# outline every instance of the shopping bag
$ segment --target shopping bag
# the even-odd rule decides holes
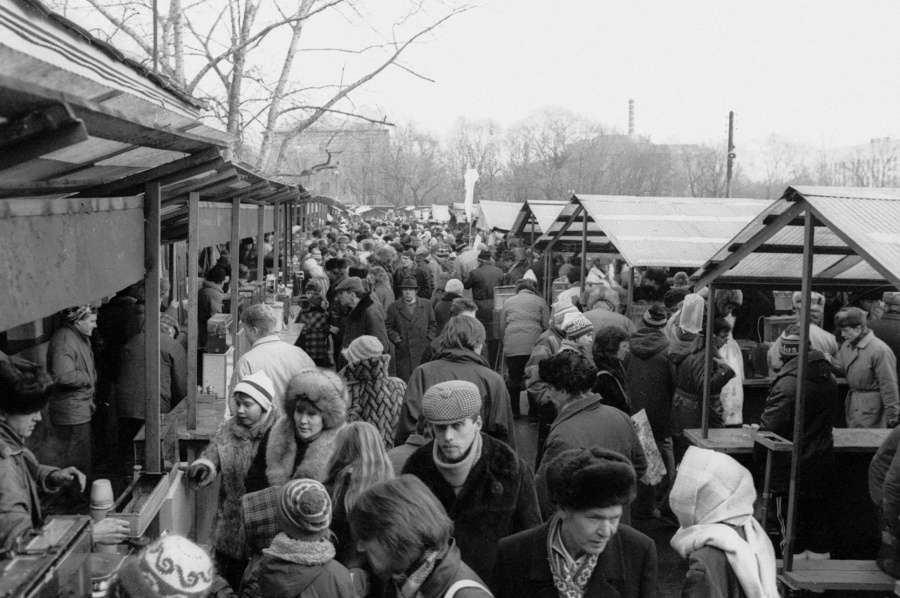
[[[667,472],[661,454],[653,436],[652,430],[645,409],[642,409],[630,417],[631,419],[647,461],[647,470],[640,480],[645,484],[653,486],[661,482],[664,478]]]

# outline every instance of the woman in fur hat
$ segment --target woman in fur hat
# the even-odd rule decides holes
[[[237,587],[247,563],[248,557],[241,514],[241,499],[244,494],[265,488],[268,484],[264,474],[266,449],[269,432],[275,421],[275,412],[273,404],[274,384],[264,372],[259,371],[244,377],[235,387],[231,399],[230,411],[233,415],[221,425],[200,458],[190,464],[188,476],[193,486],[206,487],[220,474],[222,479],[212,541],[219,571],[232,587]]]
[[[289,383],[285,398],[285,413],[281,414],[271,430],[266,453],[266,477],[270,486],[284,485],[288,480],[303,477],[319,480],[324,480],[338,430],[345,423],[348,401],[347,392],[343,381],[334,371],[318,369],[298,373]]]

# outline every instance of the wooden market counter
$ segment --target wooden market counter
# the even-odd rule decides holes
[[[708,438],[702,438],[702,429],[687,429],[683,432],[692,445],[731,454],[752,454],[754,442],[752,430],[745,428],[720,428],[708,430]],[[852,428],[833,428],[835,452],[854,453],[874,453],[892,430],[886,429]]]

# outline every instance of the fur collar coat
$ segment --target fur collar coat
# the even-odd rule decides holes
[[[323,429],[319,436],[309,442],[302,443],[297,440],[293,418],[283,414],[272,427],[266,451],[266,477],[271,486],[280,486],[292,479],[301,478],[310,478],[324,483],[327,472],[328,462],[334,450],[335,439],[340,428]]]

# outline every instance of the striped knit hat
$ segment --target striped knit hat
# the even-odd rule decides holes
[[[563,327],[567,339],[571,340],[575,340],[585,335],[593,333],[593,326],[590,320],[580,313],[571,313],[566,315],[563,321]]]
[[[279,498],[279,518],[283,531],[290,537],[296,539],[317,539],[327,534],[331,521],[332,504],[326,488],[319,482],[311,479],[295,479],[289,481],[282,487]]]
[[[423,413],[426,420],[432,424],[449,424],[469,418],[475,418],[481,414],[482,404],[481,394],[478,387],[474,383],[462,380],[452,380],[435,384],[427,389],[422,400]]]
[[[274,385],[270,378],[262,371],[258,371],[243,377],[235,386],[232,394],[242,393],[248,396],[260,405],[264,412],[270,411],[273,407]]]

